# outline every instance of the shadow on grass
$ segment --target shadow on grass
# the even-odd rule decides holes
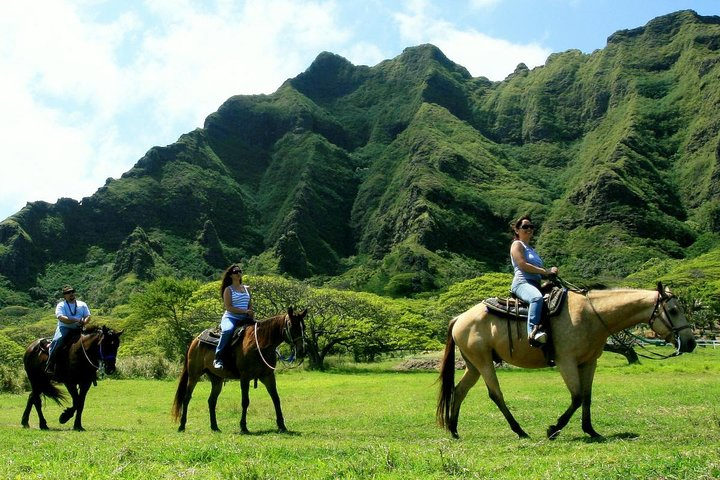
[[[296,437],[299,437],[303,435],[301,432],[291,431],[289,430],[285,432],[278,432],[277,429],[266,429],[268,430],[251,431],[248,433],[237,432],[233,432],[234,435],[243,436],[254,436],[277,435]]]
[[[622,432],[607,436],[593,437],[578,437],[577,440],[580,440],[586,443],[604,443],[613,441],[618,440],[631,440],[639,438],[639,434],[631,432]]]

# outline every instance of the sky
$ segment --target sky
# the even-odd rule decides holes
[[[689,8],[702,15],[720,15],[720,1],[716,0],[226,0],[25,0],[0,3],[0,222],[31,202],[42,200],[52,203],[63,197],[79,200],[92,194],[110,178],[120,178],[152,147],[173,144],[181,135],[204,125],[204,119],[232,95],[272,93],[286,80],[304,72],[321,51],[340,54],[354,64],[372,66],[397,56],[406,48],[430,42],[440,48],[448,58],[468,69],[472,75],[502,81],[521,62],[532,68],[543,65],[550,54],[576,48],[588,54],[605,47],[607,38],[615,31],[639,27],[658,16]]]

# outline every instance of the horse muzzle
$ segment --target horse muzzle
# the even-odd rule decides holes
[[[116,366],[114,361],[110,362],[105,362],[104,365],[104,369],[105,373],[109,375],[113,374],[116,370]]]
[[[692,332],[692,329],[688,327],[675,332],[674,335],[671,335],[677,343],[678,347],[678,352],[683,353],[688,353],[693,351],[696,347],[697,343]]]

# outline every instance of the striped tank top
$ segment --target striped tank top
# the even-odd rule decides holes
[[[242,285],[243,290],[237,291],[231,286],[226,287],[229,288],[231,293],[231,302],[232,306],[238,308],[243,309],[247,309],[249,305],[251,297],[246,285]],[[246,314],[241,314],[230,312],[226,310],[224,314],[234,319],[246,318]]]

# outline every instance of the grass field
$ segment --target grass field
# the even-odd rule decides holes
[[[176,385],[175,381],[105,379],[90,391],[83,421],[87,432],[75,432],[56,421],[62,409],[49,401],[45,405],[51,431],[38,431],[36,414],[31,415],[31,430],[19,426],[26,395],[0,395],[0,478],[96,479],[105,478],[219,478],[262,479],[407,478],[578,479],[592,478],[641,479],[707,479],[720,477],[720,350],[700,349],[695,353],[662,361],[644,360],[642,365],[628,366],[622,356],[604,354],[595,381],[593,410],[595,428],[607,438],[602,442],[592,442],[581,432],[579,411],[557,440],[548,442],[543,433],[569,404],[569,396],[556,370],[501,369],[499,376],[507,402],[532,439],[518,439],[479,383],[469,394],[461,412],[458,441],[435,426],[436,372],[393,372],[391,362],[361,368],[348,366],[324,373],[295,370],[280,373],[278,383],[289,434],[276,434],[272,404],[262,386],[252,391],[248,422],[251,435],[239,435],[240,395],[238,382],[227,383],[218,405],[219,434],[210,431],[207,410],[208,381],[200,383],[190,406],[187,432],[178,433],[169,413]]]

